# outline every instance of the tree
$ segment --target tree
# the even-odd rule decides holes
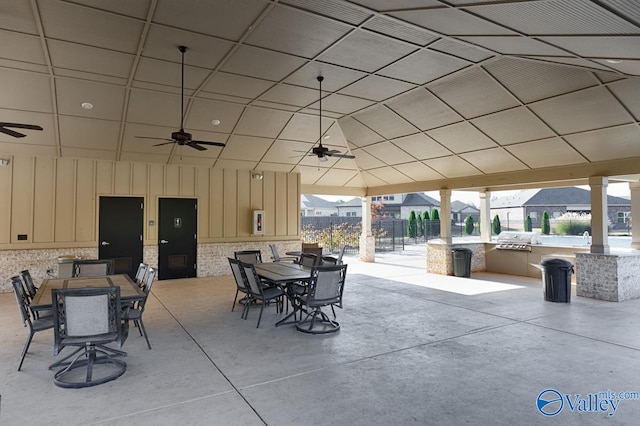
[[[439,214],[438,210],[433,210],[432,215],[432,220],[437,221],[435,220],[440,220],[439,215]]]
[[[416,216],[418,228],[417,232],[419,237],[424,237],[425,233],[425,225],[422,214],[417,214],[417,218]]]
[[[470,215],[466,217],[465,222],[465,233],[468,235],[472,235],[472,234],[474,230],[474,224],[472,216],[470,216]]]
[[[542,217],[541,228],[541,233],[545,235],[549,235],[550,233],[550,220],[548,212],[545,210],[543,213]]]
[[[527,216],[524,223],[524,231],[527,232],[531,232],[532,230],[532,220],[529,214]]]
[[[492,230],[495,235],[499,235],[501,232],[501,227],[500,220],[498,215],[495,215],[492,225]]]
[[[372,220],[375,220],[381,218],[381,213],[384,206],[383,202],[380,199],[379,201],[371,203],[371,216]]]
[[[424,232],[423,235],[425,235],[425,238],[428,239],[432,232],[431,227],[431,222],[428,211],[425,210],[422,215],[422,219],[424,228]]]
[[[409,215],[407,233],[410,238],[414,238],[415,240],[417,233],[417,223],[416,214],[414,210],[412,210]]]

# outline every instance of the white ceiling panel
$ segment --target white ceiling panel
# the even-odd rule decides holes
[[[364,148],[360,148],[352,151],[352,154],[356,156],[358,167],[362,170],[366,170],[374,168],[385,167],[386,163],[368,153]]]
[[[553,167],[584,163],[586,162],[585,158],[579,154],[576,150],[560,138],[552,138],[535,141],[506,146],[505,148],[526,165],[531,168],[538,168]]]
[[[42,47],[42,43],[39,37],[26,34],[0,30],[0,39],[3,41],[0,44],[0,58],[10,59],[14,61],[46,65],[46,61]]]
[[[271,145],[262,160],[266,162],[296,164],[300,159],[300,155],[303,155],[311,149],[312,145],[308,143],[304,142],[284,140],[278,139]]]
[[[316,77],[321,76],[325,77],[322,83],[323,91],[336,91],[368,75],[363,72],[316,61],[314,61],[307,64],[289,76],[285,82],[290,84],[312,88],[317,90],[320,87]]]
[[[423,50],[415,53],[394,63],[378,72],[378,74],[406,81],[417,84],[424,84],[470,65],[470,63],[454,57],[440,53],[427,51]]]
[[[65,115],[79,116],[117,121],[119,122],[122,118],[125,98],[125,88],[117,86],[110,85],[86,81],[79,81],[63,78],[56,78],[57,105],[58,113]],[[91,110],[83,109],[81,105],[86,102],[92,103],[93,107]]]
[[[47,43],[49,49],[52,65],[57,68],[70,69],[96,74],[124,78],[129,76],[134,59],[132,55],[113,51],[59,41],[53,40],[49,40]]]
[[[414,85],[400,81],[379,76],[371,75],[360,80],[346,87],[339,92],[342,94],[377,101],[381,101],[407,91],[415,87]]]
[[[456,57],[468,60],[475,63],[480,62],[494,56],[493,52],[487,51],[486,49],[477,47],[468,43],[459,42],[442,38],[428,46],[430,50],[438,51]]]
[[[632,118],[626,111],[604,87],[597,87],[538,102],[531,105],[531,109],[543,120],[561,135],[571,133],[617,125],[632,122]]]
[[[306,185],[313,185],[326,174],[329,169],[328,167],[312,166],[299,165],[294,169],[301,174],[301,184]]]
[[[259,98],[261,100],[271,102],[291,105],[300,107],[308,105],[318,99],[318,91],[312,89],[284,84],[278,84],[270,89]]]
[[[385,16],[375,16],[366,22],[362,27],[377,33],[387,35],[391,37],[421,46],[425,46],[432,43],[439,38],[437,35],[433,33],[416,27],[412,25],[408,25],[402,21]]]
[[[463,118],[432,94],[421,88],[402,95],[387,102],[387,106],[408,121],[421,130],[427,130],[461,121]]]
[[[464,71],[452,78],[447,78],[427,86],[432,92],[465,118],[471,118],[517,106],[517,100],[482,70],[478,68],[474,68],[467,71]]]
[[[102,0],[73,0],[74,3],[82,4],[88,6],[98,9],[109,11],[119,14],[134,17],[140,19],[145,19],[151,2],[151,0],[138,0],[134,1],[126,0],[110,0],[106,2]]]
[[[319,117],[302,114],[295,114],[285,127],[280,136],[281,139],[285,139],[296,140],[314,143],[318,140],[321,133]],[[323,119],[323,124],[322,133],[324,133],[330,125],[334,123],[334,121],[326,120]]]
[[[220,72],[218,72],[212,77],[204,87],[203,90],[210,92],[231,95],[248,98],[256,98],[275,83],[265,80]]]
[[[412,163],[401,164],[394,166],[397,170],[404,174],[404,175],[409,176],[416,181],[425,181],[442,179],[444,177],[424,164],[420,162],[410,162]]]
[[[439,1],[431,0],[395,0],[391,3],[386,0],[353,0],[353,2],[377,11],[387,11],[401,9],[406,9],[424,7],[442,6]]]
[[[248,107],[242,116],[236,129],[236,133],[246,135],[273,138],[277,137],[292,117],[292,114],[286,112],[271,110],[262,108]]]
[[[634,79],[627,79],[609,84],[609,88],[616,98],[621,102],[623,106],[632,113],[636,120],[640,120],[640,78],[636,78]]]
[[[349,181],[353,179],[357,175],[357,171],[351,170],[341,169],[334,167],[328,172],[322,175],[316,183],[320,185],[336,186],[339,187],[347,185]]]
[[[515,35],[513,36],[495,36],[491,37],[485,36],[467,36],[459,37],[460,40],[464,40],[479,46],[485,47],[496,52],[508,55],[566,55],[566,51],[535,39],[522,36]]]
[[[362,180],[365,186],[370,187],[383,186],[388,184],[388,183],[367,171],[363,171],[360,175],[360,177]]]
[[[191,130],[201,130],[220,133],[231,133],[235,127],[244,109],[244,106],[231,103],[199,99],[194,99],[188,114],[185,120],[185,128]],[[212,124],[212,120],[219,120],[221,124],[217,125]]]
[[[387,183],[388,184],[397,184],[402,183],[407,181],[407,176],[399,171],[392,167],[383,167],[381,168],[367,170],[370,174]]]
[[[49,113],[53,111],[49,76],[43,75],[7,69],[0,69],[0,108]]]
[[[169,157],[168,155],[159,154],[153,153],[144,153],[146,154],[131,152],[122,152],[120,158],[121,161],[137,162],[144,163],[154,163],[167,164]]]
[[[323,99],[323,111],[339,113],[340,115],[353,113],[374,104],[374,101],[338,94],[332,94]],[[317,102],[311,105],[312,108],[318,108],[319,106]]]
[[[181,87],[181,64],[175,63],[148,58],[141,58],[138,64],[135,77],[137,81],[153,83],[165,86]],[[209,75],[209,71],[199,68],[185,66],[184,75],[184,87],[190,89],[195,89],[200,86],[205,79]]]
[[[383,140],[382,136],[376,133],[359,122],[350,117],[345,117],[338,120],[338,124],[340,125],[341,129],[344,134],[347,141],[359,147],[365,146],[374,143],[379,142]]]
[[[338,43],[318,57],[319,60],[364,71],[372,72],[384,67],[391,63],[412,52],[415,48],[388,38],[365,31],[359,30],[350,34]]]
[[[61,146],[63,147],[95,149],[99,150],[115,152],[119,139],[120,125],[118,121],[112,121],[92,119],[88,118],[61,116],[59,119]]]
[[[26,156],[32,156],[35,148],[39,156],[50,157],[58,157],[58,150],[56,147],[49,145],[42,146],[33,144],[15,143],[16,138],[12,138],[12,141],[8,142],[2,142],[0,145],[0,155],[5,156],[15,155]],[[0,135],[0,137],[0,143],[2,140]]]
[[[0,27],[21,33],[25,33],[37,35],[39,31],[36,23],[35,18],[30,0],[16,0],[11,2],[11,7],[3,7],[0,16]]]
[[[446,178],[454,178],[477,175],[481,174],[480,171],[461,158],[453,156],[425,160],[424,163]]]
[[[225,148],[222,151],[220,158],[223,159],[245,160],[258,161],[263,157],[273,143],[273,139],[267,138],[262,138],[247,136],[239,136],[235,135],[230,137]]]
[[[497,142],[502,145],[512,144],[529,140],[548,138],[555,136],[552,130],[527,109],[522,107],[509,110],[485,116],[472,120],[473,125]]]
[[[297,57],[250,46],[242,46],[231,55],[221,68],[222,71],[253,77],[276,81],[282,80],[305,63],[304,59]]]
[[[398,115],[385,106],[375,106],[355,115],[354,118],[384,137],[388,139],[391,139],[416,133],[417,129]]]
[[[67,147],[62,147],[61,151],[63,156],[67,157],[76,158],[83,158],[103,160],[112,161],[116,161],[115,155],[115,151],[111,150],[104,150],[90,149]]]
[[[181,100],[179,95],[140,90],[132,90],[130,96],[127,117],[128,121],[136,123],[157,125],[162,126],[170,126],[179,129],[181,112],[180,111],[180,102]]]
[[[411,154],[415,158],[420,160],[451,155],[452,152],[428,136],[422,133],[412,135],[395,139],[392,140],[393,144],[405,151]]]
[[[447,8],[445,9],[435,9],[413,10],[390,12],[391,15],[426,28],[437,32],[456,36],[461,35],[490,35],[513,34],[513,32],[505,28],[476,17],[461,10]]]
[[[218,169],[239,170],[252,170],[258,165],[257,161],[232,160],[221,158],[215,161],[214,168]]]
[[[133,123],[129,123],[125,126],[122,151],[132,153],[146,153],[160,155],[164,155],[165,162],[173,147],[173,143],[160,146],[153,145],[165,143],[175,128]]]
[[[507,151],[502,148],[495,148],[479,151],[469,152],[461,154],[461,157],[485,174],[494,173],[500,173],[517,170],[523,170],[527,168],[523,163],[519,161]]]
[[[605,37],[591,36],[578,36],[547,37],[538,37],[542,40],[574,53],[580,56],[591,58],[626,58],[633,59],[640,57],[640,37],[636,36],[609,36]]]
[[[619,158],[640,157],[640,144],[637,136],[638,128],[638,124],[635,124],[568,136],[567,135],[566,140],[590,161],[604,161]]]
[[[386,164],[393,165],[410,162],[415,160],[415,158],[392,143],[387,141],[367,146],[366,151],[370,154],[378,158],[383,160]]]
[[[215,161],[210,158],[199,156],[198,157],[186,155],[182,155],[175,155],[170,159],[169,164],[180,165],[193,165],[203,167],[212,167]]]
[[[437,141],[445,147],[455,153],[459,153],[493,148],[497,147],[496,143],[489,138],[473,126],[467,122],[464,122],[428,131],[428,135]]]

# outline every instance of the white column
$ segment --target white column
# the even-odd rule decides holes
[[[366,262],[375,262],[375,240],[372,234],[371,199],[370,197],[362,197],[362,227],[360,239],[360,246],[359,250],[360,260]]]
[[[491,242],[491,232],[492,230],[490,214],[490,199],[491,191],[483,191],[479,193],[480,199],[480,230],[481,241],[486,242]]]
[[[589,178],[591,201],[591,211],[592,243],[590,249],[590,253],[605,254],[609,254],[610,251],[608,243],[608,210],[607,195],[608,177],[596,176]]]
[[[630,193],[631,197],[631,229],[632,237],[631,248],[636,250],[640,250],[640,182],[629,182]],[[634,233],[634,229],[638,231]]]
[[[451,190],[447,189],[441,189],[440,192],[440,228],[441,240],[448,244],[452,244],[451,217]]]

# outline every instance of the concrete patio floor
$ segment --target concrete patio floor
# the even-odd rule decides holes
[[[469,279],[426,274],[422,250],[395,254],[377,254],[375,263],[361,263],[354,257],[344,257],[349,266],[342,311],[337,309],[341,332],[321,337],[298,333],[292,325],[276,328],[273,324],[281,317],[272,306],[265,310],[260,329],[256,329],[258,310],[252,310],[247,321],[240,320],[241,310],[230,311],[236,285],[230,276],[156,282],[144,318],[153,349],[148,351],[144,340],[133,328],[125,345],[128,370],[121,378],[100,386],[78,390],[57,388],[47,367],[52,361],[52,331],[37,333],[20,372],[16,371],[20,352],[29,332],[21,326],[13,293],[0,294],[0,374],[0,425],[48,424],[63,425],[110,424],[168,425],[434,425],[639,424],[640,400],[620,400],[613,417],[611,407],[588,396],[604,391],[640,392],[640,300],[613,303],[575,297],[575,291],[570,304],[543,301],[541,280],[477,272]],[[539,393],[551,388],[563,395],[563,408],[556,417],[544,417],[535,406]],[[547,412],[560,407],[560,401],[545,406]],[[542,395],[549,401],[554,393]]]

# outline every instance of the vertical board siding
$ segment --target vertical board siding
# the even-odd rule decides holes
[[[237,170],[215,169],[192,166],[119,162],[86,159],[14,157],[8,167],[0,168],[0,188],[6,200],[0,207],[0,244],[14,244],[83,243],[96,244],[98,232],[98,196],[142,196],[145,200],[145,220],[144,237],[147,245],[153,245],[157,238],[158,198],[163,197],[197,197],[199,206],[198,228],[198,241],[252,238],[252,210],[265,210],[265,237],[291,237],[299,234],[299,214],[300,178],[298,173],[264,171],[262,180],[252,179],[252,170]],[[27,234],[27,241],[17,241],[18,234]]]

